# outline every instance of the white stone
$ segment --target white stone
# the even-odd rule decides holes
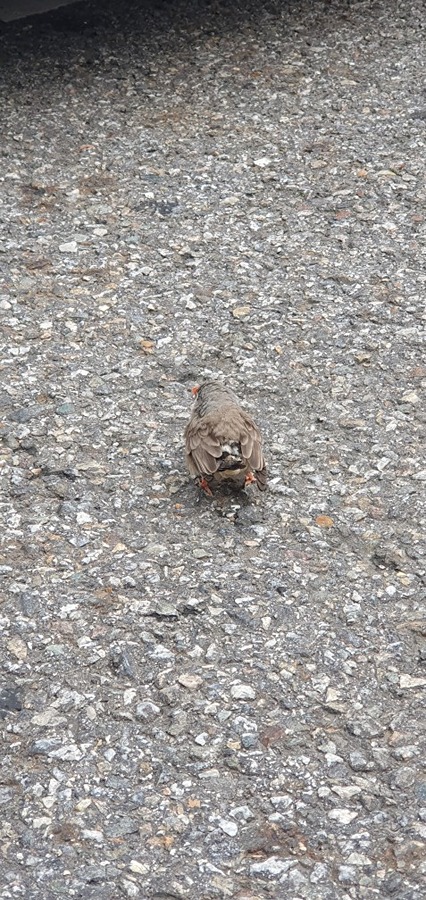
[[[350,800],[353,797],[360,794],[361,790],[360,786],[352,785],[345,786],[337,785],[332,785],[332,791],[338,795],[342,799]]]
[[[143,719],[147,719],[154,718],[159,715],[161,711],[160,707],[150,700],[143,700],[137,704],[136,712],[137,716]]]
[[[180,685],[190,690],[194,690],[200,687],[203,683],[203,679],[199,676],[188,673],[184,673],[177,678]]]
[[[343,758],[340,756],[336,754],[330,753],[326,753],[325,756],[326,761],[328,766],[334,765],[340,763],[338,762],[343,762]]]
[[[221,830],[226,834],[232,837],[238,833],[238,826],[235,822],[228,820],[224,819],[220,819],[218,824]]]
[[[261,862],[253,863],[250,867],[250,875],[268,875],[272,877],[275,876],[280,875],[288,871],[289,869],[294,863],[294,859],[288,860],[282,859],[275,856],[272,856]]]
[[[140,894],[138,885],[128,879],[123,879],[122,884],[123,889],[127,896],[131,898],[137,898]]]
[[[401,400],[402,402],[412,404],[416,404],[420,402],[420,399],[418,395],[415,391],[407,391],[402,395]]]
[[[49,758],[53,758],[70,761],[77,761],[82,760],[83,754],[76,744],[68,744],[63,746],[48,753]]]
[[[426,686],[426,678],[422,677],[414,677],[408,674],[400,674],[400,688],[413,688],[422,687]]]
[[[31,723],[43,727],[56,727],[66,722],[66,718],[58,713],[56,709],[52,707],[48,707],[42,712],[34,715],[31,719]]]
[[[328,813],[329,818],[338,822],[344,825],[348,824],[352,821],[357,817],[358,813],[352,810],[345,808],[337,808]]]
[[[7,645],[9,652],[13,654],[16,658],[22,661],[27,657],[28,649],[26,644],[19,636],[14,636],[8,640]]]
[[[52,822],[52,818],[44,817],[45,816],[41,817],[34,818],[33,823],[33,827],[36,829],[49,826]]]
[[[93,829],[82,829],[82,835],[83,839],[91,841],[99,842],[99,843],[103,842],[103,835],[101,831]]]
[[[371,860],[364,854],[358,853],[353,851],[349,856],[347,860],[348,864],[356,866],[362,866],[371,865]]]
[[[338,691],[333,688],[328,688],[326,695],[325,702],[327,703],[331,703],[336,701],[340,699],[340,695],[339,691]]]
[[[133,701],[136,696],[136,690],[132,688],[131,688],[124,690],[123,699],[124,705],[130,705]]]
[[[92,522],[92,517],[87,513],[82,510],[77,513],[76,518],[77,524],[81,525],[84,524],[88,524]]]
[[[151,655],[156,658],[165,659],[173,659],[175,654],[162,644],[158,644],[155,648]]]
[[[143,875],[149,873],[149,865],[141,863],[136,860],[131,860],[129,867],[132,872],[136,874],[140,874]]]
[[[245,700],[254,699],[256,695],[254,689],[249,685],[240,683],[232,685],[230,692],[233,699],[241,700]]]
[[[318,795],[320,798],[324,798],[329,797],[331,792],[329,788],[326,785],[322,786],[318,789]]]
[[[90,798],[83,798],[76,804],[75,809],[78,812],[83,812],[90,807],[91,803],[92,802]]]
[[[75,240],[70,242],[62,243],[58,248],[60,252],[73,252],[71,253],[77,252],[78,246],[77,247],[77,242]]]

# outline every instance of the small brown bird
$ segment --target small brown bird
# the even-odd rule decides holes
[[[265,490],[267,482],[267,472],[262,450],[262,438],[259,430],[250,416],[241,408],[235,395],[229,388],[217,381],[209,380],[192,390],[196,398],[192,413],[184,434],[187,466],[192,477],[198,478],[200,487],[208,494],[213,494],[208,483],[227,481],[239,487],[255,482],[260,491]]]

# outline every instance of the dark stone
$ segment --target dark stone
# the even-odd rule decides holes
[[[133,661],[128,649],[124,647],[119,649],[118,647],[112,649],[110,653],[110,666],[112,670],[116,675],[134,679],[135,677],[135,670]]]
[[[22,710],[22,700],[16,688],[12,687],[4,687],[0,689],[0,719],[4,719],[8,712],[18,712]]]
[[[139,829],[139,825],[138,822],[128,817],[125,817],[117,822],[107,826],[105,829],[105,833],[108,838],[115,838],[130,834],[138,833]]]
[[[33,405],[35,406],[21,408],[14,411],[10,414],[10,418],[15,421],[21,424],[24,424],[31,420],[31,419],[43,414],[47,411],[45,406],[41,405]]]

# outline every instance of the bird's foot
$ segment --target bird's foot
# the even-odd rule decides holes
[[[199,485],[202,490],[209,496],[213,496],[213,492],[212,492],[208,483],[204,477],[202,477],[201,479],[200,477]]]
[[[245,486],[249,485],[250,484],[256,483],[256,479],[252,472],[250,472],[246,475],[245,480]]]

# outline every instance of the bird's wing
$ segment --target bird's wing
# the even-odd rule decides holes
[[[240,440],[243,457],[248,460],[251,468],[256,471],[264,469],[264,461],[262,449],[262,440],[260,432],[250,416],[246,412],[242,410],[240,414],[241,418]]]
[[[259,430],[251,418],[246,412],[242,410],[241,414],[244,424],[241,434],[241,443],[242,455],[248,462],[251,469],[255,474],[258,489],[262,491],[266,489],[267,483],[267,472],[262,449],[262,438]]]
[[[193,477],[205,474],[214,474],[218,467],[218,460],[220,459],[222,452],[221,442],[211,429],[208,420],[192,417],[185,430],[185,449],[187,462],[190,473]]]

